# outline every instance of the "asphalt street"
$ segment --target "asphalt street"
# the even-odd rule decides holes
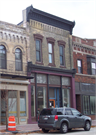
[[[84,129],[75,129],[65,134],[68,135],[74,135],[72,134],[77,135],[96,135],[96,127],[92,128],[91,127],[90,131],[84,131]],[[63,135],[59,132],[61,131],[56,131],[56,132],[42,133],[32,133],[27,135],[34,135],[32,134],[37,135],[41,134],[46,135],[53,135],[57,134],[58,135]]]

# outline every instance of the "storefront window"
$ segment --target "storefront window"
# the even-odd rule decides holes
[[[17,91],[8,91],[8,104],[9,116],[17,116]]]
[[[38,106],[38,110],[41,111],[42,109],[47,107],[47,100],[46,87],[37,87],[37,100]]]
[[[63,106],[70,107],[70,93],[69,89],[64,88],[63,90],[62,88],[62,96],[63,102]]]
[[[24,91],[20,91],[20,116],[26,116],[26,92]]]
[[[37,83],[47,84],[46,83],[46,75],[42,74],[37,74]]]
[[[31,83],[34,83],[35,78],[33,78],[32,80],[31,78]],[[34,77],[35,76],[34,73],[31,73],[31,76]]]
[[[86,114],[86,115],[90,113],[89,106],[90,108],[89,103],[89,96],[83,96],[83,113]]]
[[[4,116],[6,115],[5,111],[6,113],[5,102],[6,104],[5,98],[6,100],[6,91],[2,90],[4,91],[1,91],[1,116],[5,117]]]
[[[61,85],[60,84],[60,77],[59,76],[55,76],[49,75],[49,84]]]
[[[68,77],[62,77],[62,85],[69,86],[70,86],[70,78]]]
[[[96,112],[96,97],[94,96],[90,96],[90,105],[91,111],[90,109],[91,113],[91,114],[95,114]]]
[[[34,117],[35,117],[35,86],[31,86],[31,116]]]

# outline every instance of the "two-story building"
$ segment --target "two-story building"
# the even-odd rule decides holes
[[[42,110],[42,108],[49,107],[61,107],[65,106],[76,107],[75,104],[75,74],[75,69],[73,69],[73,62],[72,41],[72,31],[75,24],[75,22],[72,22],[53,15],[47,13],[40,10],[36,9],[31,6],[30,6],[23,11],[23,21],[17,25],[19,25],[24,27],[29,31],[30,57],[30,61],[28,64],[28,73],[30,76],[34,76],[34,79],[30,81],[28,95],[29,100],[28,105],[29,103],[29,118],[28,123],[36,122],[37,118],[37,112]]]
[[[86,115],[88,115],[93,119],[95,119],[96,113],[96,81],[96,39],[83,39],[79,37],[74,36],[72,37],[73,41],[73,53],[74,67],[76,70],[77,71],[75,77],[75,84],[76,102],[76,108],[81,112]]]
[[[25,28],[22,28],[16,25],[15,25],[0,21],[0,116],[1,124],[5,124],[6,118],[6,108],[8,111],[8,117],[14,115],[16,119],[16,124],[18,124],[27,123],[28,115],[28,86],[30,77],[28,77],[27,72],[27,62],[30,61],[29,50],[29,34],[27,33]]]

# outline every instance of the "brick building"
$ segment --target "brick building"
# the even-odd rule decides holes
[[[73,68],[73,62],[72,41],[72,31],[75,24],[75,23],[58,17],[44,12],[36,9],[31,6],[30,6],[23,11],[23,21],[17,25],[19,25],[25,27],[29,31],[30,41],[30,61],[28,64],[28,72],[30,76],[34,76],[34,80],[30,80],[31,84],[29,86],[29,96],[28,94],[29,102],[29,116],[28,123],[36,122],[37,118],[37,112],[42,110],[42,108],[47,107],[55,107],[70,106],[75,108],[75,83],[74,79],[75,75],[75,71]]]
[[[0,118],[1,122],[0,123],[5,124],[6,109],[8,106],[8,117],[14,115],[16,119],[16,124],[18,124],[27,123],[28,115],[28,86],[30,77],[27,76],[27,62],[30,61],[30,57],[28,52],[29,48],[29,34],[27,33],[25,28],[22,28],[16,25],[0,21]]]
[[[81,112],[86,115],[88,115],[93,119],[95,119],[96,111],[96,93],[96,89],[95,85],[96,81],[96,39],[84,39],[74,36],[72,36],[73,44],[73,53],[74,67],[76,70],[77,71],[75,77],[75,84],[76,102],[76,108]]]

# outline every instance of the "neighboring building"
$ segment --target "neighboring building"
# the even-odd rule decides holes
[[[29,50],[29,34],[27,33],[25,28],[21,28],[18,26],[4,22],[0,21],[0,111],[1,119],[0,119],[2,124],[5,124],[5,110],[2,109],[3,106],[5,106],[5,100],[3,100],[3,96],[7,97],[4,93],[4,96],[2,93],[7,90],[8,90],[8,99],[5,99],[9,101],[8,102],[7,106],[9,107],[11,100],[15,101],[11,109],[9,109],[8,113],[8,117],[12,115],[14,115],[16,119],[16,124],[20,124],[27,123],[28,115],[28,86],[30,77],[27,76],[27,62],[30,61],[30,58],[28,50]],[[11,93],[14,91],[14,94]]]
[[[95,119],[96,113],[96,86],[95,88],[96,80],[96,39],[84,39],[74,36],[72,37],[73,41],[73,53],[74,67],[77,71],[75,77],[75,84],[76,102],[76,108],[81,112],[86,115],[88,115],[93,119]]]
[[[72,31],[75,24],[75,22],[72,22],[55,16],[36,9],[31,6],[30,6],[23,11],[23,22],[19,23],[18,25],[25,27],[29,31],[30,37],[30,61],[28,64],[28,72],[30,76],[34,76],[34,80],[30,80],[31,84],[29,86],[29,96],[28,94],[29,100],[29,118],[28,123],[36,122],[37,118],[37,112],[42,110],[42,108],[47,107],[55,107],[70,106],[75,108],[75,78],[75,69],[73,69],[73,62],[72,41]]]

